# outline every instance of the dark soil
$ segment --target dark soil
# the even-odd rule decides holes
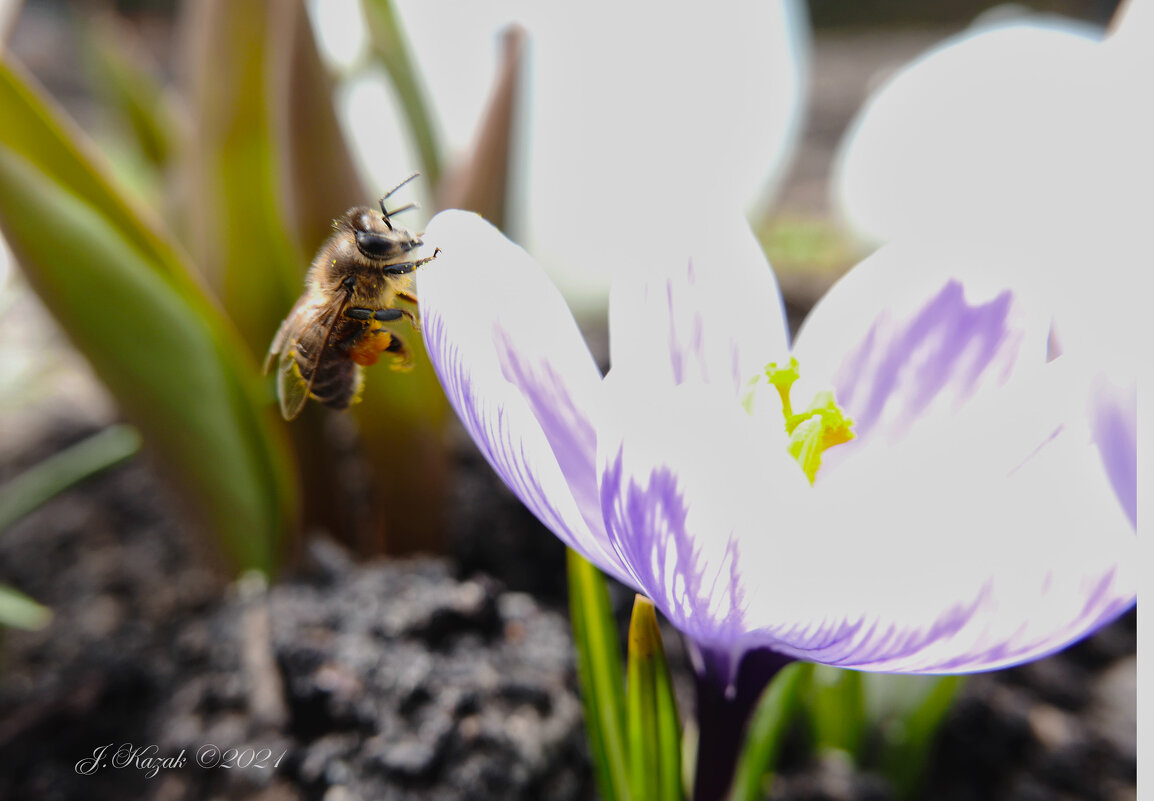
[[[312,546],[307,568],[270,589],[254,578],[227,585],[203,567],[144,461],[131,462],[62,495],[0,537],[0,579],[54,607],[56,620],[43,632],[5,631],[0,678],[0,799],[325,799],[594,799],[564,606],[564,551],[471,454],[464,456],[454,504],[454,557],[357,565],[325,542]],[[925,798],[951,800],[1135,799],[1135,618],[1134,613],[1063,653],[1024,667],[970,678],[940,735]],[[834,757],[816,759],[795,747],[788,752],[770,798],[795,801],[893,799],[886,781]],[[154,758],[185,756],[184,765],[122,766],[124,748],[152,746]],[[82,434],[72,431],[0,470],[0,479]],[[103,766],[83,775],[76,767],[104,745]],[[684,687],[685,662],[674,642],[674,666]],[[619,592],[623,614],[631,598]],[[197,753],[215,768],[197,766]]]

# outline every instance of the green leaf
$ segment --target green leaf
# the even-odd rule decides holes
[[[254,356],[262,360],[278,327],[301,292],[308,259],[288,229],[289,183],[282,176],[282,157],[278,150],[276,103],[269,78],[281,64],[273,44],[279,5],[259,0],[201,0],[189,6],[191,34],[191,109],[197,131],[181,154],[181,168],[187,189],[184,238],[195,263],[208,280]],[[344,208],[331,211],[330,219],[338,215]]]
[[[845,752],[859,765],[866,727],[865,695],[862,672],[821,665],[816,665],[812,673],[809,707],[815,743],[819,751],[835,750]]]
[[[194,281],[177,252],[144,214],[138,214],[83,153],[82,138],[52,113],[33,87],[9,62],[0,63],[0,224],[29,281],[79,350],[83,353],[189,499],[191,509],[220,539],[221,545],[238,566],[271,570],[281,537],[295,518],[296,501],[283,434],[270,417],[266,386],[233,329]]]
[[[918,676],[871,674],[867,678],[867,687],[871,699],[877,698],[877,709],[873,711],[875,727],[881,734],[881,746],[878,761],[879,770],[890,782],[899,798],[914,798],[928,766],[927,762],[938,731],[965,681],[965,676]]]
[[[52,621],[52,614],[51,610],[12,588],[0,583],[0,626],[6,626],[30,630],[38,630],[47,626]]]
[[[86,61],[91,67],[89,74],[94,77],[93,88],[119,116],[142,157],[155,168],[163,169],[167,166],[175,149],[176,125],[169,108],[163,84],[158,76],[157,65],[148,63],[140,39],[117,17],[102,15],[92,20],[81,30],[84,37]]]
[[[571,617],[578,657],[578,669],[588,737],[602,801],[629,801],[630,795],[625,726],[623,667],[606,581],[596,568],[573,550],[568,550],[568,574]]]
[[[730,801],[758,801],[766,797],[788,728],[800,709],[802,695],[811,677],[814,665],[808,663],[792,663],[781,670],[764,691],[749,723],[745,743],[737,765]]]
[[[45,177],[64,187],[80,201],[100,210],[110,226],[119,231],[138,252],[184,292],[199,294],[171,243],[160,231],[159,221],[145,208],[132,202],[107,180],[103,161],[83,132],[47,102],[44,94],[24,71],[6,57],[0,55],[0,112],[5,123],[0,126],[0,143],[28,162]]]
[[[70,447],[43,460],[0,487],[0,532],[48,500],[77,483],[131,457],[139,451],[141,442],[139,433],[133,427],[125,425],[113,425]]]
[[[421,159],[421,172],[437,188],[442,177],[440,148],[424,91],[420,84],[419,73],[409,52],[409,48],[395,8],[390,0],[364,0],[364,8],[374,54],[383,64],[393,83]]]
[[[631,798],[649,801],[677,801],[683,797],[681,785],[681,743],[679,718],[655,610],[652,602],[638,594],[635,599],[629,634],[626,705]]]

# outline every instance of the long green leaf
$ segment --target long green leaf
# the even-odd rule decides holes
[[[800,707],[802,690],[808,684],[814,666],[809,663],[794,663],[782,669],[765,690],[749,724],[744,746],[737,765],[730,801],[759,801],[766,796],[789,725],[796,716]]]
[[[622,661],[605,578],[595,567],[574,551],[568,550],[568,574],[571,618],[578,655],[578,669],[587,731],[600,793],[603,801],[626,801],[630,800],[629,773],[626,750],[625,709]]]
[[[147,209],[128,200],[125,194],[112,186],[104,171],[93,166],[103,162],[83,133],[46,101],[43,93],[23,70],[5,56],[0,61],[0,143],[22,157],[46,177],[67,188],[78,200],[99,209],[110,225],[120,232],[136,250],[184,292],[192,296],[200,294],[199,287],[195,287],[170,242],[160,232],[159,223]]]
[[[197,131],[182,154],[182,172],[188,188],[185,237],[191,253],[255,356],[262,359],[280,323],[303,290],[302,278],[310,256],[299,249],[288,228],[286,194],[290,184],[282,177],[282,160],[277,148],[277,117],[269,77],[277,63],[272,44],[277,5],[261,0],[201,0],[186,7],[191,34],[190,59],[192,112]],[[345,210],[335,209],[332,218]]]
[[[218,536],[225,550],[239,566],[271,570],[280,539],[295,519],[295,494],[282,433],[268,415],[266,390],[235,332],[190,276],[181,257],[144,215],[139,215],[85,155],[78,136],[53,113],[30,84],[9,62],[0,63],[0,225],[34,288],[100,376],[192,502],[192,508]]]
[[[58,453],[54,454],[15,477],[0,487],[0,532],[45,502],[78,482],[128,459],[139,451],[141,442],[139,433],[130,425],[113,425]]]
[[[653,603],[639,594],[635,600],[629,633],[626,699],[630,784],[633,799],[648,801],[679,801],[682,797],[680,724],[656,614]]]

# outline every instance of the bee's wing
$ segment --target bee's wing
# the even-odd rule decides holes
[[[265,368],[267,372],[274,356],[279,355],[277,382],[277,392],[281,411],[284,419],[291,420],[299,414],[309,397],[322,354],[331,340],[332,334],[348,305],[348,294],[340,293],[329,301],[319,306],[307,302],[308,298],[302,298],[282,325],[271,347]],[[297,358],[302,332],[319,329],[323,331],[319,346],[313,351],[304,355],[310,363],[309,380],[305,380],[297,363]]]

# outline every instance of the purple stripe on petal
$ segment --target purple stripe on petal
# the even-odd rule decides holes
[[[666,298],[668,305],[668,335],[670,365],[674,384],[680,384],[694,377],[705,383],[710,382],[710,367],[705,348],[705,323],[701,307],[695,307],[689,310],[678,310],[677,297],[687,298],[694,296],[699,292],[692,258],[687,264],[683,282],[680,287],[675,287],[675,282],[671,279],[666,282]],[[730,343],[731,358],[736,356],[736,344]]]
[[[739,556],[737,542],[729,538],[721,552],[705,555],[704,542],[687,529],[688,506],[676,476],[669,468],[658,467],[649,472],[644,484],[624,477],[623,453],[619,451],[606,467],[602,477],[602,511],[607,527],[621,557],[631,569],[637,582],[660,610],[684,633],[699,643],[734,642],[743,629],[741,606],[743,594],[739,581]]]
[[[1080,614],[1073,617],[1060,629],[1039,634],[1030,631],[1025,621],[1014,632],[993,636],[984,644],[981,637],[961,649],[953,640],[969,630],[968,636],[973,638],[975,630],[990,626],[998,612],[998,595],[988,582],[972,602],[950,607],[925,628],[905,628],[892,623],[886,626],[880,619],[846,621],[809,631],[786,627],[754,633],[750,640],[798,659],[857,669],[932,674],[983,671],[1009,666],[1045,656],[1061,649],[1109,622],[1133,606],[1134,598],[1119,592],[1114,571],[1108,571],[1088,593]]]
[[[857,348],[846,357],[833,379],[836,395],[855,420],[859,437],[881,424],[901,431],[939,399],[947,398],[955,404],[967,399],[983,382],[1004,383],[1018,355],[1024,337],[1012,326],[1013,294],[1007,290],[986,303],[968,304],[962,284],[952,279],[910,319],[900,322],[884,317],[876,321]]]
[[[590,530],[579,521],[568,519],[559,505],[558,488],[549,489],[541,482],[545,465],[539,452],[531,452],[536,421],[516,420],[518,413],[531,416],[531,411],[517,402],[522,400],[518,388],[501,381],[502,386],[517,398],[500,396],[500,386],[479,390],[459,346],[448,339],[445,320],[435,310],[429,309],[424,316],[423,334],[438,377],[458,415],[485,458],[506,484],[541,522],[569,546],[580,552],[613,577],[628,584],[629,579],[607,542],[602,523]],[[544,446],[551,447],[546,438]]]
[[[490,225],[472,213],[449,209],[431,220],[425,235],[442,249],[434,270],[422,270],[417,279],[426,342],[431,361],[451,403],[486,459],[535,515],[568,545],[617,578],[627,578],[601,522],[595,486],[593,422],[600,400],[602,378],[561,295],[530,257]],[[518,287],[517,303],[509,303],[508,286]]]
[[[796,628],[785,628],[773,632],[766,644],[797,658],[841,667],[866,667],[883,662],[890,663],[910,658],[934,642],[952,637],[967,625],[975,611],[988,600],[988,587],[981,591],[978,598],[970,604],[953,606],[941,614],[927,629],[901,628],[892,624],[884,627],[880,620],[844,621],[812,631]],[[910,598],[910,604],[918,604],[918,598]]]
[[[578,409],[564,380],[548,363],[529,364],[511,342],[506,332],[498,328],[493,336],[504,377],[520,390],[547,438],[586,522],[595,533],[603,530],[595,464],[596,448],[596,433],[587,415],[593,410]]]
[[[789,350],[782,306],[776,280],[746,222],[737,213],[711,222],[698,219],[690,229],[668,232],[676,240],[658,245],[649,265],[615,279],[610,307],[610,343],[612,370],[648,385],[714,384],[736,394],[770,361],[785,358]]]
[[[1133,526],[1137,528],[1137,389],[1135,384],[1125,389],[1118,389],[1102,381],[1094,392],[1090,410],[1092,434],[1104,467],[1117,498]]]

